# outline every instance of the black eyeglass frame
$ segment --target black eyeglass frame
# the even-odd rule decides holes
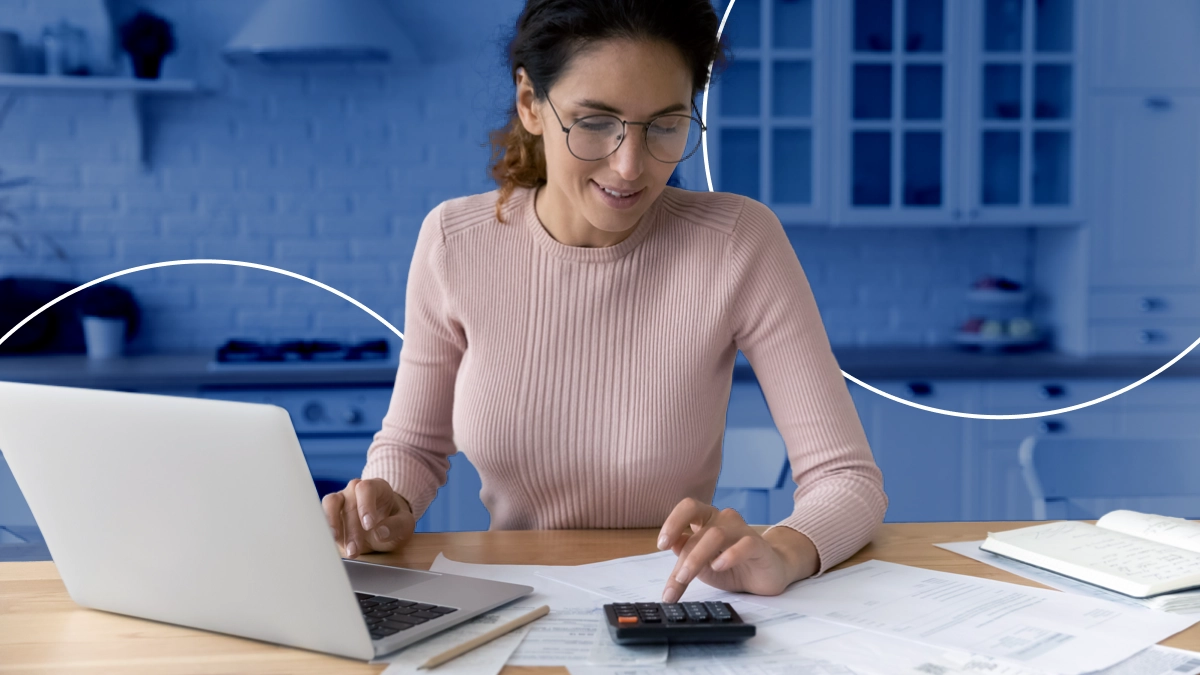
[[[693,150],[677,160],[671,161],[662,160],[654,156],[648,145],[647,133],[643,134],[643,141],[650,157],[664,164],[677,164],[693,156],[701,148],[703,136],[707,132],[707,128],[700,116],[693,99],[691,103],[692,110],[697,114],[694,116],[684,115],[680,113],[663,113],[646,122],[628,121],[609,113],[603,113],[585,116],[575,120],[570,128],[564,125],[547,92],[545,97],[556,117],[562,130],[567,136],[567,142],[568,150],[573,156],[582,161],[599,161],[611,156],[620,148],[627,136],[627,126],[632,125],[645,126],[648,133],[649,127],[662,117],[675,116],[687,117],[699,124],[701,137]],[[570,148],[569,133],[576,125],[585,120],[596,117],[606,117],[619,120],[622,125],[621,139],[612,151],[602,157],[591,159],[585,159],[580,157]]]

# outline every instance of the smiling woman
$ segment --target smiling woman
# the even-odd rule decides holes
[[[757,201],[729,193],[691,192],[666,185],[677,163],[694,151],[703,128],[691,102],[707,83],[710,63],[721,56],[716,16],[708,0],[528,0],[508,49],[515,91],[511,122],[493,136],[495,191],[443,201],[428,214],[419,232],[408,280],[403,347],[390,407],[370,447],[363,475],[324,500],[331,527],[348,556],[402,546],[448,476],[449,456],[461,449],[479,471],[492,529],[660,528],[659,546],[679,555],[663,597],[673,602],[694,578],[725,589],[771,594],[843,560],[869,541],[887,506],[882,480],[828,342],[810,287],[777,216]],[[734,511],[713,508],[735,355],[740,348],[751,362],[784,440],[797,486],[793,514],[760,535]]]

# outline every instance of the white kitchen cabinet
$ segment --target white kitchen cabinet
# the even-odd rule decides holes
[[[880,396],[852,383],[850,389],[877,463],[883,474],[885,491],[890,501],[885,522],[956,521],[967,517],[966,507],[971,494],[968,431],[964,418],[941,415],[913,408]],[[941,409],[968,411],[974,409],[978,396],[979,383],[970,381],[933,381],[916,380],[871,382],[872,386],[901,398]]]
[[[1092,112],[1091,140],[1097,156],[1092,168],[1095,205],[1091,222],[1092,288],[1121,288],[1159,286],[1189,286],[1200,289],[1200,94],[1146,92],[1142,93],[1094,95],[1090,104]]]
[[[834,175],[833,221],[844,224],[948,225],[1033,225],[1078,223],[1081,219],[1078,180],[1078,24],[1071,0],[857,0],[838,3],[833,17],[835,85],[833,89]]]
[[[829,33],[826,27],[834,0],[737,0],[722,33],[735,55],[728,69],[715,77],[709,93],[707,121],[709,161],[715,190],[746,195],[769,205],[785,224],[827,222],[829,201],[828,142]],[[715,3],[722,16],[729,2]]]
[[[1091,54],[1091,86],[1102,88],[1147,88],[1200,89],[1200,4],[1192,0],[1086,0],[1090,18],[1090,34],[1095,36],[1095,44],[1089,50]]]

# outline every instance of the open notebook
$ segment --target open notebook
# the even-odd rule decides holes
[[[1107,513],[1094,525],[1077,521],[1056,522],[997,533],[990,533],[980,549],[1042,568],[1136,598],[1143,598],[1200,587],[1200,523],[1177,518],[1120,510]]]

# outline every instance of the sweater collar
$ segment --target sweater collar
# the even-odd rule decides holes
[[[657,222],[663,196],[662,192],[642,217],[631,234],[616,245],[598,248],[566,245],[553,238],[545,228],[537,216],[534,201],[537,188],[517,188],[523,192],[520,196],[521,209],[520,218],[538,245],[551,254],[562,259],[575,262],[609,262],[622,258],[644,241]]]

